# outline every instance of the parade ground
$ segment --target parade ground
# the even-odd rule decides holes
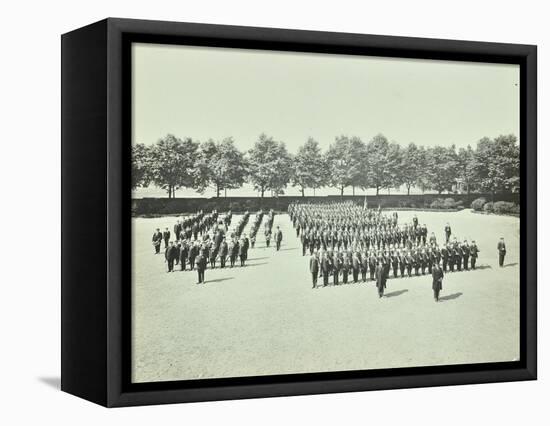
[[[273,229],[280,226],[284,235],[281,250],[276,252],[274,245],[266,249],[261,226],[255,248],[250,250],[246,267],[206,269],[206,284],[197,285],[197,271],[168,273],[163,253],[155,256],[151,240],[154,229],[168,227],[172,233],[177,217],[133,218],[132,357],[133,382],[140,382],[403,367],[434,365],[509,361],[519,359],[519,219],[515,217],[479,214],[464,210],[459,212],[399,211],[399,224],[412,222],[413,214],[435,234],[439,243],[444,242],[444,226],[448,221],[459,241],[475,239],[480,250],[477,270],[448,273],[444,277],[440,303],[434,302],[431,276],[389,279],[385,297],[379,299],[374,282],[345,284],[312,289],[308,255],[302,257],[301,246],[287,214],[276,214]],[[504,267],[498,265],[497,242],[503,236],[508,247]],[[253,212],[244,233],[248,233],[254,218]],[[232,225],[237,223],[240,216],[234,215]]]

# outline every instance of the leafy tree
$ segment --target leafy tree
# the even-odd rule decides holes
[[[432,148],[428,148],[426,152],[426,174],[428,187],[435,190],[440,194],[444,191],[451,191],[454,184],[455,186],[458,173],[458,161],[455,146],[453,145],[449,147],[436,146]]]
[[[131,159],[131,185],[132,189],[136,189],[138,187],[146,187],[149,185],[151,178],[151,151],[150,147],[139,143],[132,146]]]
[[[326,169],[329,175],[328,183],[334,187],[339,188],[342,196],[346,187],[352,186],[353,190],[353,194],[355,194],[355,187],[361,187],[364,180],[365,167],[364,158],[365,145],[359,137],[353,137],[342,136],[336,137],[335,142],[331,144],[325,156],[327,166]]]
[[[401,168],[402,165],[403,151],[398,143],[393,142],[389,144],[387,153],[386,157],[386,161],[388,174],[388,179],[387,183],[385,187],[387,188],[389,193],[390,188],[399,188],[403,184],[404,180]]]
[[[216,197],[220,196],[220,190],[239,188],[244,183],[246,175],[246,170],[244,156],[236,147],[232,138],[226,138],[220,142],[215,142],[211,139],[201,144],[199,159],[196,167],[197,171],[196,188],[198,192],[203,193],[207,187],[212,186],[216,191]]]
[[[198,142],[194,142],[191,138],[180,139],[170,134],[164,138],[159,140],[151,149],[151,181],[157,186],[167,191],[169,199],[175,197],[175,191],[182,187],[194,188],[195,186],[197,173],[196,168],[198,157]]]
[[[474,164],[475,175],[481,189],[492,193],[509,191],[519,186],[520,154],[518,143],[515,135],[502,135],[492,140],[486,137],[481,139],[478,143],[475,153],[475,166]]]
[[[381,134],[377,134],[366,146],[365,156],[367,167],[367,172],[363,180],[363,188],[376,188],[376,195],[379,195],[379,190],[382,188],[387,188],[391,186],[393,177],[392,172],[392,168],[388,161],[388,157],[390,145],[386,137]]]
[[[469,195],[475,182],[475,154],[473,150],[469,144],[466,148],[460,148],[458,152],[457,161],[457,170],[458,176],[462,181],[466,188],[466,191]]]
[[[299,147],[297,155],[293,158],[293,171],[292,182],[294,186],[300,186],[302,196],[305,196],[305,189],[308,188],[316,189],[324,185],[326,176],[325,170],[324,159],[317,141],[310,137],[305,144]]]
[[[262,198],[266,190],[270,190],[279,195],[288,183],[292,174],[292,161],[284,143],[278,142],[264,134],[261,134],[253,147],[249,152],[248,165],[248,172],[251,183],[253,183],[255,189],[259,191]]]
[[[415,143],[410,143],[402,152],[400,168],[400,179],[407,189],[407,195],[410,195],[410,188],[417,185],[423,171],[421,168],[422,167],[423,153],[419,147]]]

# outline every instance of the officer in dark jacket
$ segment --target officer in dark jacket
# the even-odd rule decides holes
[[[225,268],[226,261],[228,253],[228,245],[225,238],[224,237],[220,245],[220,249],[219,253],[220,259],[220,264],[221,268]]]
[[[329,275],[331,271],[331,264],[330,260],[327,255],[325,251],[322,256],[321,263],[321,270],[323,278],[323,286],[325,287],[328,285]]]
[[[369,259],[368,254],[366,251],[363,254],[362,258],[361,256],[361,267],[362,281],[365,282],[366,282],[366,278],[367,272],[369,269]]]
[[[352,265],[353,279],[354,283],[358,282],[359,273],[361,266],[361,261],[358,255],[358,253],[354,253],[353,257],[352,258]]]
[[[233,243],[233,245],[230,252],[230,266],[233,267],[240,250],[240,245],[237,239]]]
[[[159,229],[157,228],[155,233],[153,234],[152,241],[153,245],[155,249],[155,254],[159,254],[160,252],[161,243],[163,238],[163,236]]]
[[[278,252],[280,249],[280,248],[283,237],[282,231],[280,229],[278,225],[275,233],[276,249]]]
[[[452,232],[449,223],[447,223],[444,230],[445,230],[446,239],[446,243],[449,243],[450,237]]]
[[[312,288],[315,288],[317,284],[317,278],[318,280],[320,266],[318,256],[316,252],[315,254],[310,257],[309,268],[310,268],[310,272],[312,275]]]
[[[173,272],[174,264],[175,261],[178,256],[178,252],[177,247],[172,243],[174,242],[169,242],[169,244],[165,252],[165,257],[168,264],[168,272]]]
[[[343,262],[343,258],[339,255],[341,254],[337,254],[334,256],[333,265],[333,281],[334,285],[338,285],[339,283],[339,275],[342,268]]]
[[[189,260],[190,270],[193,270],[195,266],[195,260],[199,253],[199,248],[197,244],[192,244],[190,247],[188,256]]]
[[[441,254],[443,271],[446,272],[447,272],[447,267],[450,255],[448,247],[446,245],[443,245],[442,249],[441,247]]]
[[[506,253],[506,247],[503,236],[502,238],[501,236],[500,240],[497,245],[497,249],[499,254],[499,266],[502,267],[503,267],[505,257]]]
[[[307,236],[305,232],[302,232],[301,237],[300,235],[302,247],[302,255],[305,256],[307,248],[309,244],[308,236]]]
[[[202,250],[198,256],[197,256],[196,260],[198,275],[198,283],[196,284],[204,283],[205,279],[205,271],[207,263],[207,257],[205,256],[203,251]]]
[[[179,255],[179,259],[181,268],[181,272],[182,271],[186,270],[186,263],[188,258],[189,252],[189,247],[186,241],[184,240],[181,245]]]
[[[379,261],[377,266],[375,276],[376,274],[376,285],[378,290],[379,298],[383,298],[382,297],[384,293],[384,289],[386,288],[386,282],[387,278],[385,268],[382,263],[383,262]]]
[[[369,256],[369,270],[371,282],[375,280],[375,270],[376,272],[377,259],[373,252],[371,252]]]
[[[442,282],[444,275],[444,273],[442,269],[439,265],[440,264],[435,264],[432,270],[432,274],[433,280],[432,288],[434,293],[434,298],[437,303],[439,300],[439,294],[442,289]]]
[[[170,232],[168,228],[165,228],[165,231],[163,233],[163,239],[165,243],[165,250],[168,246],[168,244],[170,240]]]
[[[462,246],[462,263],[464,270],[469,270],[469,266],[468,262],[470,254],[470,249],[466,240],[465,240]]]

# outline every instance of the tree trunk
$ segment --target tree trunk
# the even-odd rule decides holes
[[[224,188],[224,197],[227,198],[227,188]]]
[[[261,198],[265,197],[264,196],[264,193],[265,189],[262,185],[261,190]]]
[[[216,198],[219,198],[220,194],[220,186],[218,185],[216,185]]]
[[[380,187],[378,186],[376,186],[376,196],[378,196],[379,195],[379,191]]]
[[[172,187],[170,184],[168,187],[168,198],[171,199],[172,197]]]
[[[341,197],[343,197],[344,193],[344,186],[342,186],[341,189]]]
[[[352,195],[355,196],[355,186],[352,186]]]
[[[410,195],[410,191],[411,185],[407,185],[407,195],[409,196]]]
[[[305,197],[305,194],[304,187],[301,187],[301,196],[304,197]]]
[[[313,195],[316,196],[316,188],[313,188]]]

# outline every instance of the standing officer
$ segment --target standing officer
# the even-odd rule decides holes
[[[192,270],[194,269],[196,257],[197,257],[199,253],[199,249],[197,243],[193,243],[190,248],[189,251],[189,260],[190,270]]]
[[[450,253],[449,254],[449,249],[445,243],[441,249],[441,254],[443,266],[443,271],[446,272],[447,272],[447,267],[449,259]]]
[[[207,263],[207,259],[202,250],[196,260],[198,275],[198,283],[196,284],[204,283],[204,279],[205,271]]]
[[[275,233],[276,249],[278,252],[280,249],[280,248],[283,236],[282,232],[279,227],[278,225]]]
[[[220,245],[220,252],[219,252],[221,268],[225,268],[226,260],[228,253],[228,245],[226,241],[226,238],[224,237]]]
[[[173,242],[169,242],[169,244],[165,252],[165,257],[168,264],[168,272],[173,272],[174,264],[175,261],[178,256],[178,252],[176,246],[174,246]]]
[[[189,251],[189,247],[186,240],[183,240],[182,243],[180,250],[179,257],[181,267],[181,271],[187,270],[186,269],[186,262],[188,257]]]
[[[464,240],[464,242],[462,246],[462,253],[463,261],[462,263],[464,270],[469,270],[468,259],[469,261],[470,252],[470,248],[466,240]]]
[[[354,283],[358,282],[359,273],[361,266],[361,261],[359,257],[357,252],[356,251],[353,255],[352,260],[352,267],[353,279]]]
[[[302,255],[305,256],[307,248],[309,244],[308,235],[304,232],[301,233],[300,237],[302,245]]]
[[[478,256],[479,250],[474,240],[472,240],[472,242],[470,246],[470,257],[471,267],[474,271],[475,270],[477,258]]]
[[[446,243],[449,243],[450,238],[452,231],[451,233],[451,228],[448,222],[445,227]]]
[[[381,261],[379,261],[376,270],[376,285],[378,290],[379,298],[382,298],[386,284],[386,272],[384,266],[383,266]]]
[[[339,274],[343,264],[343,259],[340,254],[341,253],[337,253],[334,257],[333,266],[333,281],[334,285],[338,285],[339,283]]]
[[[182,232],[182,225],[178,219],[176,223],[174,226],[174,234],[177,241],[180,237],[180,233]]]
[[[434,299],[437,303],[439,300],[439,294],[442,289],[442,282],[444,275],[444,273],[442,269],[439,265],[440,264],[435,264],[432,270],[432,274],[433,280],[432,288],[434,293]]]
[[[323,252],[321,263],[321,270],[323,277],[323,285],[325,288],[328,284],[329,276],[331,269],[331,264],[326,252]]]
[[[155,249],[155,254],[159,254],[160,252],[161,243],[163,238],[163,236],[158,227],[153,235],[152,240],[153,245]]]
[[[503,236],[502,238],[501,236],[500,240],[497,245],[497,249],[499,254],[499,266],[502,267],[503,267],[505,255],[506,255],[506,247]]]
[[[396,278],[398,277],[398,273],[399,259],[397,252],[394,251],[391,256],[391,263],[393,271],[393,275],[395,279]]]
[[[165,249],[168,248],[168,244],[170,240],[170,232],[168,228],[165,228],[165,231],[163,233],[163,237],[165,244]]]
[[[366,275],[369,268],[369,258],[366,249],[361,258],[361,267],[362,281],[365,282],[366,282]]]
[[[316,253],[310,256],[310,272],[312,275],[312,288],[316,288],[318,276],[319,274],[319,267],[320,267],[319,263],[318,254]]]

